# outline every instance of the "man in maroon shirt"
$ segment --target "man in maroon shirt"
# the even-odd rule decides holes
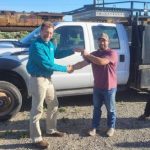
[[[117,66],[118,58],[117,52],[109,48],[109,38],[107,34],[106,33],[102,33],[98,39],[99,49],[91,53],[88,53],[88,52],[84,50],[78,49],[76,51],[81,53],[84,58],[84,60],[73,65],[74,70],[80,69],[81,68],[91,63],[92,65],[93,74],[94,78],[94,82],[93,101],[94,108],[93,112],[92,129],[87,133],[91,136],[95,136],[96,134],[96,130],[100,124],[101,114],[101,108],[103,104],[105,104],[107,111],[107,125],[108,127],[107,136],[113,136],[114,132],[115,132],[116,114],[115,99],[117,87],[117,75],[116,70]]]

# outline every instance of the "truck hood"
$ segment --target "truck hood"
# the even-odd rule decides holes
[[[17,52],[18,54],[18,52],[27,51],[28,50],[28,46],[27,46],[16,39],[0,39],[0,56],[3,57],[1,56],[6,56],[7,54],[7,56]]]
[[[28,52],[28,48],[11,48],[9,47],[5,48],[1,48],[0,46],[0,57],[13,55],[17,55],[22,54]]]

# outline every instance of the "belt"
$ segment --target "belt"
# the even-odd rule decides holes
[[[50,79],[52,77],[41,75],[31,75],[31,77],[42,77]]]

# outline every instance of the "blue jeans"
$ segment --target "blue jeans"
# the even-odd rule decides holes
[[[115,128],[116,118],[116,111],[115,102],[116,90],[118,89],[114,88],[113,88],[109,90],[103,90],[96,88],[94,88],[93,97],[93,103],[94,107],[93,114],[92,126],[93,128],[97,128],[100,124],[101,115],[102,113],[101,108],[103,104],[104,103],[106,107],[107,111],[107,124],[108,128]]]

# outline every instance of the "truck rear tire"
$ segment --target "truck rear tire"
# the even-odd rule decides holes
[[[22,97],[20,92],[18,88],[14,85],[8,82],[4,81],[0,81],[0,121],[5,121],[9,119],[13,116],[18,112],[20,111],[22,104]]]

